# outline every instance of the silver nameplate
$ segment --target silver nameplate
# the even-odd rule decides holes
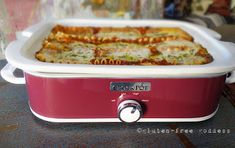
[[[111,82],[110,85],[110,90],[113,91],[150,91],[151,89],[151,83],[149,82]]]

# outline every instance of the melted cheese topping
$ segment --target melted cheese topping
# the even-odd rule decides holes
[[[178,28],[151,28],[146,31],[146,36],[151,37],[165,37],[170,36],[181,37],[188,40],[192,40],[192,37],[188,34],[182,30]]]
[[[149,49],[149,48],[136,44],[124,43],[118,42],[120,43],[113,43],[103,44],[98,46],[103,53],[102,57],[105,57],[117,60],[117,59],[121,60],[130,61],[139,61],[144,59],[148,59],[151,53]]]
[[[200,45],[189,41],[183,40],[176,40],[174,41],[168,41],[157,44],[156,46],[158,50],[159,51],[160,51],[162,57],[168,62],[174,64],[184,64],[191,65],[195,63],[202,63],[206,62],[206,59],[196,55],[200,50],[204,50],[203,49]]]
[[[82,64],[86,64],[90,63],[90,60],[94,58],[94,52],[95,46],[91,44],[86,44],[78,42],[74,42],[76,43],[69,44],[69,46],[71,49],[72,50],[64,53],[62,53],[62,56],[67,58],[68,59],[74,60]]]
[[[67,45],[69,49],[70,50],[64,51],[48,49],[47,48],[43,49],[41,53],[44,54],[46,61],[46,62],[50,62],[67,63],[72,63],[89,64],[90,62],[90,60],[94,58],[94,50],[95,46],[91,44],[85,44],[80,42],[76,42]]]
[[[111,38],[115,37],[121,39],[133,39],[140,38],[141,36],[140,32],[136,29],[130,28],[104,28],[102,29],[98,32],[96,36],[102,38]]]
[[[213,61],[212,56],[199,44],[195,43],[190,35],[178,28],[170,28],[128,27],[122,27],[118,28],[110,27],[97,28],[93,27],[69,27],[58,25],[53,28],[47,39],[43,40],[42,48],[34,55],[38,60],[46,62],[82,64],[101,64],[124,65],[134,64],[135,65],[190,65],[205,64]]]

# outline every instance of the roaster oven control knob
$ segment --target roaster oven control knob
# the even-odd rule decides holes
[[[133,100],[126,100],[122,102],[118,105],[118,115],[120,120],[124,122],[130,123],[138,121],[140,119],[142,115],[142,110],[141,106],[137,101]]]

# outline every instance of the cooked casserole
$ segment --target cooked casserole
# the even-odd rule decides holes
[[[34,55],[37,59],[44,62],[76,64],[89,64],[120,65],[197,65],[211,63],[213,59],[206,49],[199,44],[193,41],[194,38],[180,28],[170,28],[148,27],[76,27],[56,25],[52,30],[47,38],[42,42],[42,48]]]

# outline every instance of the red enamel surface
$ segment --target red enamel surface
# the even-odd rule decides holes
[[[126,92],[116,92],[110,91],[110,82],[151,82],[151,91],[143,92],[127,92],[122,99],[134,99],[140,102],[144,109],[144,113],[143,117],[150,118],[189,118],[200,117],[208,115],[215,111],[224,85],[225,76],[214,77],[210,78],[130,78],[114,78],[116,79],[108,78],[46,78],[34,76],[26,73],[25,75],[31,108],[37,113],[45,117],[58,118],[117,118],[117,104],[122,101],[119,96]]]

